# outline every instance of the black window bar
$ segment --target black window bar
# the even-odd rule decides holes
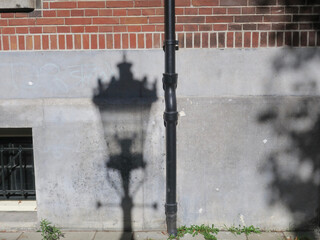
[[[0,200],[27,200],[35,199],[36,196],[35,191],[33,152],[32,144],[16,144],[11,143],[4,145],[0,145]]]

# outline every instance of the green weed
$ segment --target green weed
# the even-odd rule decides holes
[[[54,226],[52,226],[50,222],[45,219],[42,219],[40,223],[40,229],[43,240],[58,240],[62,237],[64,237],[63,233],[60,230],[60,229]]]

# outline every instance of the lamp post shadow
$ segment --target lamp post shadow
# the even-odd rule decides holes
[[[108,150],[110,156],[106,160],[107,180],[112,187],[121,198],[121,202],[117,204],[112,204],[97,202],[97,208],[112,206],[120,207],[122,211],[122,235],[119,240],[128,240],[132,238],[130,233],[133,231],[133,222],[132,211],[137,205],[134,204],[134,197],[145,181],[147,163],[143,155],[144,149],[144,142],[146,134],[146,129],[152,104],[157,100],[156,80],[149,88],[146,76],[141,80],[134,79],[133,75],[131,71],[132,64],[127,62],[125,54],[122,62],[117,65],[119,72],[119,79],[112,77],[109,83],[104,83],[98,78],[98,86],[94,93],[93,100],[94,104],[98,107],[101,117],[104,132],[104,136]],[[138,181],[132,181],[132,174],[138,172]],[[157,203],[150,205],[154,208],[157,208]],[[147,204],[142,204],[143,208]]]

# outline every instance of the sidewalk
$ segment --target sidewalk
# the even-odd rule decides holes
[[[66,237],[60,239],[63,240],[165,240],[169,237],[163,232],[141,232],[127,233],[117,232],[95,231],[62,231]],[[312,232],[264,232],[260,234],[251,234],[248,236],[242,235],[236,236],[229,232],[219,232],[217,236],[217,240],[291,240],[320,240],[319,235]],[[0,240],[42,240],[41,233],[28,231],[29,232],[0,232]],[[190,235],[185,235],[181,240],[204,240],[203,235],[198,235],[194,237]]]

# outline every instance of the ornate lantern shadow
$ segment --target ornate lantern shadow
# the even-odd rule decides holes
[[[146,77],[139,81],[134,78],[131,70],[132,64],[126,61],[126,57],[124,54],[123,61],[117,65],[119,72],[119,79],[112,77],[109,83],[104,83],[98,78],[98,86],[94,93],[93,102],[98,106],[103,124],[104,132],[104,136],[108,147],[109,157],[106,162],[107,172],[107,180],[121,198],[121,204],[110,204],[113,206],[120,206],[123,213],[123,233],[120,239],[124,240],[128,238],[127,232],[132,232],[132,211],[134,206],[133,198],[143,183],[146,175],[146,162],[143,156],[144,141],[151,107],[152,103],[157,100],[156,80],[151,86],[148,86],[148,82]],[[140,179],[134,182],[132,178],[133,172],[140,172]],[[102,202],[97,202],[98,209],[103,206]],[[157,209],[157,204],[153,204],[152,207]]]

